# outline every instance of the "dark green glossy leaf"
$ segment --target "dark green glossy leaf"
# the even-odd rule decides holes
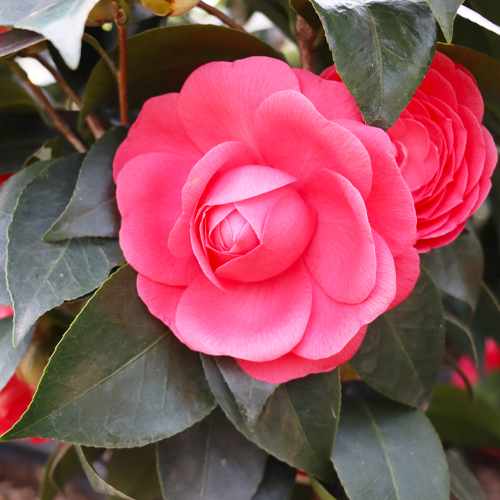
[[[208,417],[181,433],[158,444],[158,462],[164,498],[171,500],[251,500],[256,492],[263,477],[267,458],[267,454],[237,431],[221,410],[217,408]]]
[[[437,20],[438,21],[447,41],[451,43],[453,35],[453,25],[458,9],[465,0],[427,0],[427,1]]]
[[[7,287],[6,276],[7,248],[7,230],[12,218],[13,213],[20,195],[27,185],[40,173],[52,163],[50,162],[41,162],[22,170],[10,178],[0,186],[0,288],[0,304],[5,305],[12,305],[12,300]]]
[[[296,473],[295,469],[269,455],[266,466],[264,477],[259,487],[252,500],[290,500],[294,487]]]
[[[143,447],[135,448],[129,448],[114,450],[112,455],[107,465],[108,473],[106,479],[107,483],[121,492],[131,497],[135,500],[153,500],[160,499],[162,495],[157,465],[156,444],[151,444]],[[120,498],[115,496],[110,496],[110,500]]]
[[[124,262],[121,250],[116,239],[100,238],[77,238],[54,243],[44,243],[42,237],[60,215],[67,205],[72,195],[82,161],[80,154],[53,162],[30,182],[21,194],[8,229],[7,262],[7,283],[12,298],[14,311],[14,344],[18,345],[31,326],[42,314],[65,301],[78,298],[96,289],[109,275],[110,270]]]
[[[15,0],[3,0],[0,4],[0,25],[7,25],[27,30],[31,30],[41,34],[52,42],[59,50],[69,67],[75,69],[78,65],[80,58],[81,42],[86,20],[90,11],[99,0],[38,0],[34,2],[27,2]]]
[[[319,17],[314,8],[309,0],[290,0],[290,4],[294,11],[299,15],[304,18],[307,22],[313,29],[316,32],[323,28]]]
[[[12,113],[27,114],[37,112],[40,108],[24,87],[13,78],[0,77],[0,112],[5,113],[14,114]]]
[[[330,458],[336,431],[340,406],[340,380],[338,370],[310,376],[280,385],[273,393],[266,403],[257,423],[253,429],[248,428],[240,412],[234,397],[212,357],[202,355],[203,366],[211,389],[220,405],[228,417],[245,436],[274,456],[294,467],[326,480],[333,474]]]
[[[87,458],[79,445],[73,445],[79,459],[84,472],[91,485],[96,492],[113,496],[126,500],[134,500],[134,499],[115,489],[99,476],[92,464]]]
[[[117,237],[120,225],[120,217],[116,202],[116,188],[112,174],[113,159],[118,147],[125,138],[128,130],[123,127],[116,127],[108,132],[94,144],[85,158],[71,199],[65,210],[43,237],[44,242],[52,242],[72,238],[89,236],[100,237]]]
[[[343,393],[342,411],[336,440],[332,456],[334,465],[349,498],[357,500],[391,499],[406,500],[424,499],[449,500],[450,493],[449,478],[445,456],[439,439],[431,424],[420,410],[412,409],[386,399],[370,391],[366,391],[360,384],[351,384]]]
[[[0,320],[0,391],[3,389],[15,372],[28,348],[33,332],[30,332],[25,342],[15,349],[12,345],[12,341],[13,317],[8,317]]]
[[[255,379],[246,374],[235,360],[229,357],[217,357],[216,360],[220,371],[234,396],[240,412],[248,428],[253,429],[257,423],[264,405],[279,384],[269,384]]]
[[[450,475],[451,490],[458,500],[486,500],[486,497],[473,473],[467,468],[460,455],[456,450],[448,450],[446,453]]]
[[[418,407],[424,405],[429,400],[440,369],[444,353],[445,335],[443,312],[438,291],[426,271],[422,269],[418,280],[413,291],[407,299],[391,310],[382,315],[369,325],[366,336],[360,348],[350,363],[364,381],[380,392],[398,401]]]
[[[491,289],[483,282],[481,285],[479,300],[477,306],[471,325],[471,330],[473,334],[484,341],[487,337],[492,337],[500,344],[500,330],[498,326],[500,322],[500,305],[497,298]],[[482,359],[482,354],[478,357]]]
[[[393,125],[410,100],[429,69],[433,56],[436,40],[436,29],[434,17],[425,0],[403,0],[393,1],[369,0],[311,0],[322,21],[338,72],[354,97],[367,124],[388,129]]]
[[[488,402],[500,412],[500,371],[496,371],[488,375],[483,376],[475,387],[475,391],[477,395],[481,397]]]
[[[91,299],[66,333],[53,354],[41,380],[32,404],[22,418],[2,439],[7,440],[37,436],[102,447],[126,447],[141,446],[178,433],[201,419],[211,411],[215,403],[205,380],[198,355],[179,342],[166,326],[151,315],[136,293],[136,272],[126,266],[111,277]]]
[[[268,45],[252,35],[232,29],[210,25],[183,25],[153,29],[130,38],[128,42],[128,59],[129,77],[128,81],[129,103],[132,109],[140,109],[145,101],[151,97],[171,92],[178,92],[186,79],[196,68],[210,61],[219,60],[231,61],[257,55],[280,58],[280,54]],[[85,92],[81,120],[97,105],[118,106],[118,96],[116,88],[116,81],[105,63],[102,61],[97,64],[90,77]],[[113,50],[110,54],[112,58],[117,59],[117,51]]]
[[[50,476],[53,465],[58,456],[60,452],[60,446],[53,450],[49,456],[44,466],[43,475],[41,479],[39,488],[38,493],[40,500],[53,500],[58,493],[60,493],[59,487],[55,485]]]
[[[487,102],[500,103],[500,62],[485,54],[476,51],[472,49],[455,45],[451,45],[439,43],[436,48],[455,62],[460,64],[468,69],[474,76],[477,82],[483,98]]]
[[[456,387],[439,384],[435,389],[427,414],[442,440],[452,445],[479,447],[495,447],[500,448],[500,412],[477,394],[472,403],[467,392]]]
[[[434,282],[441,291],[467,304],[474,311],[478,299],[484,267],[484,260],[480,242],[472,232],[465,232],[450,244],[421,255],[421,263],[429,273]]]
[[[17,52],[21,50],[34,45],[44,40],[44,37],[38,33],[26,30],[13,29],[0,35],[0,58]]]
[[[56,134],[56,132],[48,126],[40,116],[32,113],[26,114],[9,114],[0,114],[0,174],[5,174],[19,171],[24,165],[29,157],[36,153],[47,141],[53,139]]]

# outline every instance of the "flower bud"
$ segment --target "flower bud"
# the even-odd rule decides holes
[[[103,25],[114,20],[115,12],[114,6],[111,0],[100,0],[94,7],[89,14],[88,18],[86,22],[86,26],[93,27],[98,27]]]
[[[158,16],[178,16],[186,13],[198,4],[200,0],[140,0],[143,6]]]

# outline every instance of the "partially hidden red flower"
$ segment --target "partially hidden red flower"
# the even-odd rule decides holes
[[[398,120],[388,132],[394,146],[394,153],[404,179],[412,192],[417,215],[417,237],[416,248],[420,253],[448,244],[456,238],[464,228],[467,220],[477,209],[485,199],[491,187],[490,179],[498,159],[497,151],[492,136],[481,123],[484,112],[484,103],[477,84],[472,74],[465,68],[437,51],[429,71],[413,98]],[[341,81],[334,67],[330,67],[322,74],[323,78]]]
[[[307,71],[293,70],[281,61],[260,56],[233,62],[208,63],[190,74],[181,91],[148,100],[115,157],[114,166],[118,204],[122,217],[120,244],[129,263],[139,272],[137,291],[152,313],[166,323],[180,340],[194,350],[209,354],[233,356],[247,373],[258,379],[275,383],[332,369],[351,358],[361,344],[367,324],[411,293],[419,273],[419,259],[414,247],[416,219],[411,196],[394,159],[390,139],[384,131],[364,125],[354,100],[343,84],[327,81]]]
[[[488,338],[485,343],[485,353],[483,371],[485,375],[500,371],[500,347],[494,339]],[[464,354],[458,359],[457,364],[472,385],[476,384],[480,381],[481,375],[473,359],[469,356]],[[466,385],[462,377],[457,372],[453,372],[451,379],[452,384],[463,389],[466,389]]]

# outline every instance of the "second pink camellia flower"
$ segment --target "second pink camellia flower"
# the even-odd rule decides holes
[[[250,376],[269,382],[282,382],[312,373],[330,370],[353,357],[364,336],[367,324],[411,293],[419,273],[419,260],[415,248],[416,215],[411,195],[393,158],[391,141],[384,131],[364,125],[354,100],[342,83],[326,81],[306,71],[290,69],[284,62],[259,56],[231,63],[213,62],[193,71],[180,92],[149,99],[116,156],[114,166],[118,203],[122,218],[120,243],[127,260],[138,272],[138,293],[151,312],[169,326],[178,338],[190,348],[207,354],[233,356]]]

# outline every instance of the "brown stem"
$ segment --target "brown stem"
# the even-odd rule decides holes
[[[312,71],[313,72],[315,68],[315,52],[313,46],[316,37],[314,31],[301,15],[297,15],[297,19],[295,29],[296,38],[300,53],[301,61],[301,65],[304,70]]]
[[[197,5],[208,13],[218,18],[225,24],[233,28],[241,31],[246,32],[244,28],[229,17],[225,14],[219,10],[211,6],[201,0]]]
[[[126,25],[121,25],[124,15],[120,8],[119,4],[115,3],[115,21],[118,29],[119,49],[119,59],[118,84],[120,111],[120,121],[122,126],[129,126],[128,113],[128,90],[127,86],[128,82],[127,71],[127,34]]]
[[[11,65],[12,70],[22,79],[30,89],[52,120],[54,124],[59,131],[73,146],[78,152],[85,152],[88,150],[81,141],[72,131],[56,110],[52,106],[42,90],[31,82],[25,72],[15,63]]]
[[[45,57],[39,53],[31,56],[35,59],[50,72],[58,84],[79,109],[82,109],[82,102],[73,90],[68,84],[60,72],[54,67],[53,67]],[[95,138],[98,139],[106,132],[96,115],[91,113],[86,117],[86,121]]]

